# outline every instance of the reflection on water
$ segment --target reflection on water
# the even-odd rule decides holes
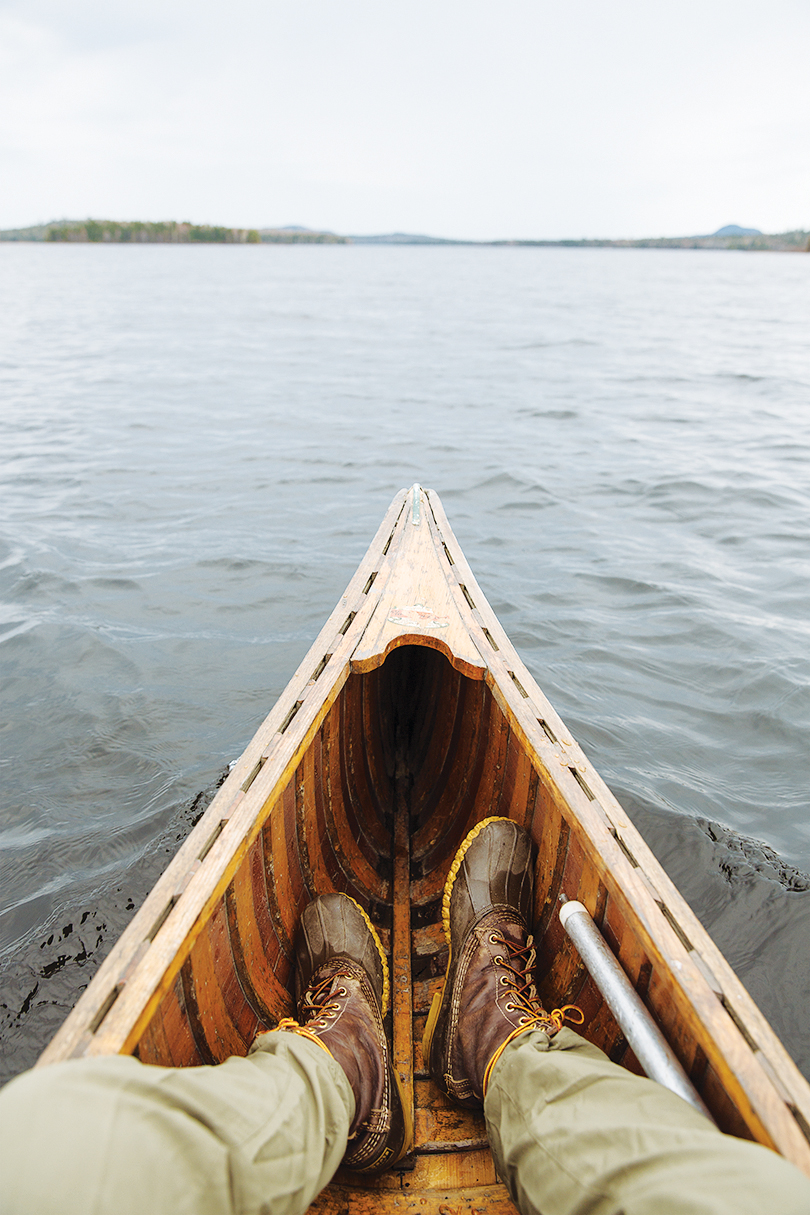
[[[381,248],[146,248],[0,245],[0,623],[1,705],[0,962],[17,985],[5,1011],[15,1017],[36,984],[42,1025],[70,1002],[117,915],[123,923],[141,881],[187,827],[191,804],[242,747],[284,684],[350,576],[396,489],[418,480],[437,489],[478,580],[535,675],[725,948],[756,939],[753,905],[732,892],[768,890],[788,911],[769,911],[789,955],[806,895],[761,866],[745,873],[700,823],[723,824],[766,843],[800,871],[810,869],[808,526],[810,260],[786,255],[641,251]],[[782,981],[781,1004],[806,1003],[798,962],[780,981],[740,951],[732,959],[754,988]],[[58,997],[43,972],[64,953]],[[97,936],[75,946],[85,910]]]

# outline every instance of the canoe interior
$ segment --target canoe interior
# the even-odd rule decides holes
[[[391,1173],[375,1178],[339,1174],[314,1205],[322,1213],[418,1211],[422,1215],[511,1210],[508,1195],[496,1177],[481,1118],[450,1105],[426,1076],[419,1046],[427,1010],[444,971],[447,951],[439,925],[441,891],[457,846],[476,821],[503,814],[525,825],[538,846],[534,934],[538,948],[537,983],[547,1008],[576,1002],[585,1014],[584,1033],[618,1063],[635,1072],[640,1068],[558,922],[560,894],[580,900],[594,917],[721,1129],[776,1149],[810,1175],[810,1089],[778,1039],[534,680],[483,595],[434,492],[415,487],[396,496],[352,580],[277,703],[36,1066],[84,1056],[135,1052],[144,1062],[185,1067],[246,1053],[256,1033],[293,1012],[289,993],[293,935],[302,909],[316,894],[344,890],[367,909],[390,953],[393,1006],[389,1014],[394,1063],[415,1114],[415,1152]]]
[[[614,1060],[637,1072],[637,1062],[562,930],[555,912],[561,892],[590,906],[629,976],[654,1010],[667,1036],[678,1039],[676,1004],[668,998],[669,980],[644,953],[546,785],[539,777],[485,681],[460,674],[437,649],[409,646],[394,650],[378,669],[349,677],[300,763],[210,916],[176,978],[141,1035],[134,1052],[146,1063],[182,1066],[216,1062],[247,1051],[256,1033],[293,1012],[289,994],[293,938],[300,913],[315,894],[346,891],[367,909],[387,948],[392,948],[397,914],[410,919],[406,959],[398,951],[392,959],[395,978],[404,966],[410,980],[405,1006],[393,1009],[400,1065],[403,1037],[411,1056],[416,1135],[415,1153],[404,1168],[375,1180],[341,1175],[315,1204],[322,1209],[341,1209],[364,1193],[405,1197],[417,1205],[424,1190],[460,1191],[484,1209],[511,1205],[495,1175],[482,1117],[453,1107],[427,1079],[420,1046],[427,1011],[448,959],[440,924],[442,888],[455,851],[469,829],[487,815],[506,815],[526,826],[538,845],[535,918],[540,992],[547,1007],[576,1002],[586,1015],[584,1033]],[[681,1060],[723,1129],[747,1137],[750,1132],[698,1044],[686,1042]],[[396,886],[397,859],[402,869],[403,848],[408,852],[405,878]]]

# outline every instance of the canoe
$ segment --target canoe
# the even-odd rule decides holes
[[[345,890],[367,910],[391,955],[393,1056],[415,1116],[415,1150],[393,1172],[370,1178],[341,1171],[313,1206],[318,1211],[513,1211],[493,1167],[482,1116],[450,1105],[428,1078],[421,1052],[423,1024],[448,959],[441,927],[441,893],[455,850],[473,825],[491,815],[507,815],[524,825],[538,845],[535,920],[538,989],[547,1008],[576,1003],[586,1016],[582,1032],[619,1064],[639,1072],[639,1063],[558,919],[563,899],[584,903],[721,1130],[768,1145],[810,1174],[810,1089],[779,1040],[537,685],[480,590],[435,493],[415,487],[398,493],[350,584],[281,697],[37,1064],[121,1052],[157,1065],[192,1066],[246,1053],[256,1033],[294,1012],[290,995],[292,943],[299,915],[313,895]]]

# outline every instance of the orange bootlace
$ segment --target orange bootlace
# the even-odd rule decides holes
[[[494,963],[508,972],[499,977],[499,982],[507,986],[514,1001],[504,1005],[504,1011],[522,1013],[515,1028],[498,1047],[490,1059],[484,1074],[482,1088],[485,1097],[492,1070],[506,1047],[519,1035],[533,1028],[550,1031],[550,1035],[559,1031],[567,1019],[580,1026],[584,1023],[584,1014],[578,1006],[568,1004],[548,1012],[541,1007],[536,991],[532,973],[536,956],[532,936],[528,936],[525,946],[521,946],[495,931],[489,933],[489,943],[506,946],[508,956],[499,955],[494,958]]]
[[[279,1021],[276,1031],[293,1032],[316,1043],[332,1057],[331,1051],[314,1030],[319,1029],[325,1030],[329,1028],[329,1020],[342,1011],[342,1005],[333,998],[348,995],[347,987],[342,986],[336,991],[330,990],[340,972],[328,976],[319,982],[312,990],[305,993],[302,1003],[302,1010],[311,1011],[311,1015],[303,1025],[294,1018],[288,1017]]]

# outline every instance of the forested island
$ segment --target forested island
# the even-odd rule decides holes
[[[0,231],[0,241],[36,241],[82,243],[154,243],[177,244],[205,243],[232,244],[301,244],[348,243],[347,238],[328,233],[293,227],[280,229],[250,229],[208,225],[195,225],[190,222],[164,221],[121,221],[88,219],[80,221],[60,221],[23,228]]]

